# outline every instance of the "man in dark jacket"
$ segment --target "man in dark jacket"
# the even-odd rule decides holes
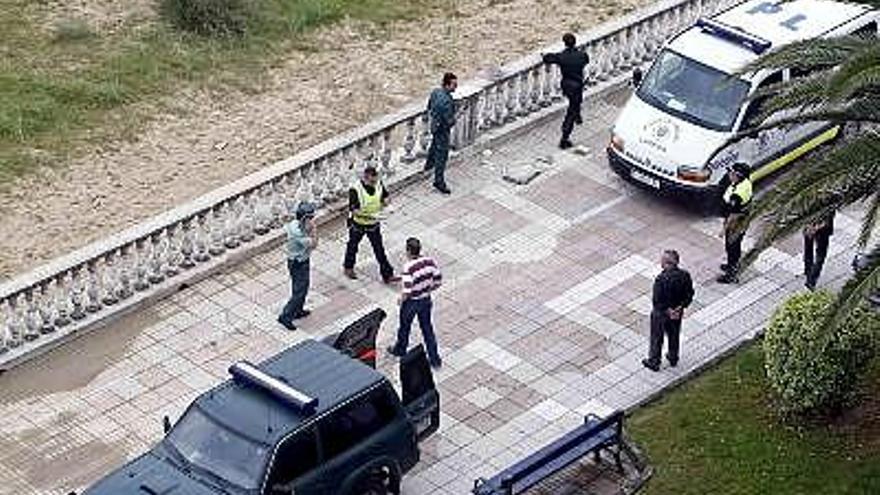
[[[445,73],[443,78],[441,87],[433,90],[428,101],[428,109],[430,128],[432,139],[428,152],[425,169],[434,169],[434,188],[444,194],[451,193],[445,181],[445,172],[450,146],[450,132],[455,123],[455,108],[452,94],[457,87],[457,77],[452,73]]]
[[[562,136],[559,147],[563,149],[569,148],[573,145],[569,138],[575,124],[582,124],[581,107],[583,97],[584,81],[584,69],[589,62],[589,58],[587,54],[577,49],[575,36],[569,32],[562,37],[565,48],[562,52],[542,55],[545,63],[559,65],[562,77],[561,82],[562,93],[568,99],[569,105],[562,126]]]
[[[671,367],[676,367],[679,359],[679,340],[681,325],[684,309],[691,304],[694,294],[692,280],[688,272],[678,267],[679,261],[679,254],[673,250],[665,250],[661,257],[662,272],[657,276],[654,282],[652,296],[653,307],[650,317],[650,345],[648,358],[643,360],[642,364],[647,368],[653,371],[659,371],[661,359],[661,354],[664,335],[668,338],[668,348],[667,359]]]
[[[835,213],[836,212],[832,211],[816,223],[808,226],[803,230],[804,242],[804,252],[803,256],[804,266],[804,273],[806,278],[805,285],[808,289],[814,290],[826,257],[829,245],[830,237],[833,233],[834,227],[833,225]]]

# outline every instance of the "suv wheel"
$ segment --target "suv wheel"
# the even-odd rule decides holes
[[[393,479],[392,470],[387,466],[381,466],[372,470],[366,475],[362,479],[358,484],[354,493],[358,495],[385,495],[399,493],[395,488],[396,484]]]

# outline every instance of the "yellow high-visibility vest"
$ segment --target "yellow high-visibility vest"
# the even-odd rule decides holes
[[[729,185],[725,192],[724,191],[723,199],[725,203],[730,204],[733,195],[736,194],[741,199],[743,206],[748,205],[752,198],[753,192],[753,188],[751,180],[748,177],[738,183]]]
[[[357,192],[360,209],[352,214],[352,220],[361,225],[374,225],[378,223],[379,217],[382,207],[382,201],[383,189],[381,183],[377,182],[372,195],[368,194],[362,182],[358,181],[354,186],[355,191]]]

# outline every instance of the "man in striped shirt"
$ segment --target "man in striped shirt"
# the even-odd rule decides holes
[[[441,367],[441,359],[439,355],[431,318],[432,305],[431,292],[440,287],[442,281],[442,277],[435,261],[430,257],[421,255],[421,242],[415,238],[409,238],[406,242],[406,252],[409,260],[404,266],[402,274],[402,291],[399,299],[400,309],[400,323],[396,343],[388,348],[389,353],[399,357],[404,355],[407,351],[412,323],[414,318],[418,318],[429,360],[432,367],[437,368]]]

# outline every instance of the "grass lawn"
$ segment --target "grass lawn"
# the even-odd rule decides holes
[[[179,33],[162,20],[138,23],[117,31],[99,34],[90,30],[87,24],[73,19],[48,22],[39,6],[46,3],[29,0],[4,0],[4,8],[0,9],[0,185],[37,165],[53,165],[67,156],[82,140],[132,136],[160,98],[182,88],[203,85],[236,85],[244,89],[259,87],[261,74],[292,49],[309,47],[302,44],[302,33],[347,16],[379,24],[398,19],[420,16],[437,0],[256,0],[258,14],[248,19],[246,36],[220,40]]]
[[[863,392],[865,397],[859,406],[827,424],[798,428],[777,418],[770,407],[763,374],[763,359],[760,345],[752,345],[722,362],[718,367],[687,383],[655,403],[636,412],[628,423],[628,433],[646,452],[655,470],[654,476],[643,491],[646,495],[721,494],[880,494],[880,363],[871,371]]]

